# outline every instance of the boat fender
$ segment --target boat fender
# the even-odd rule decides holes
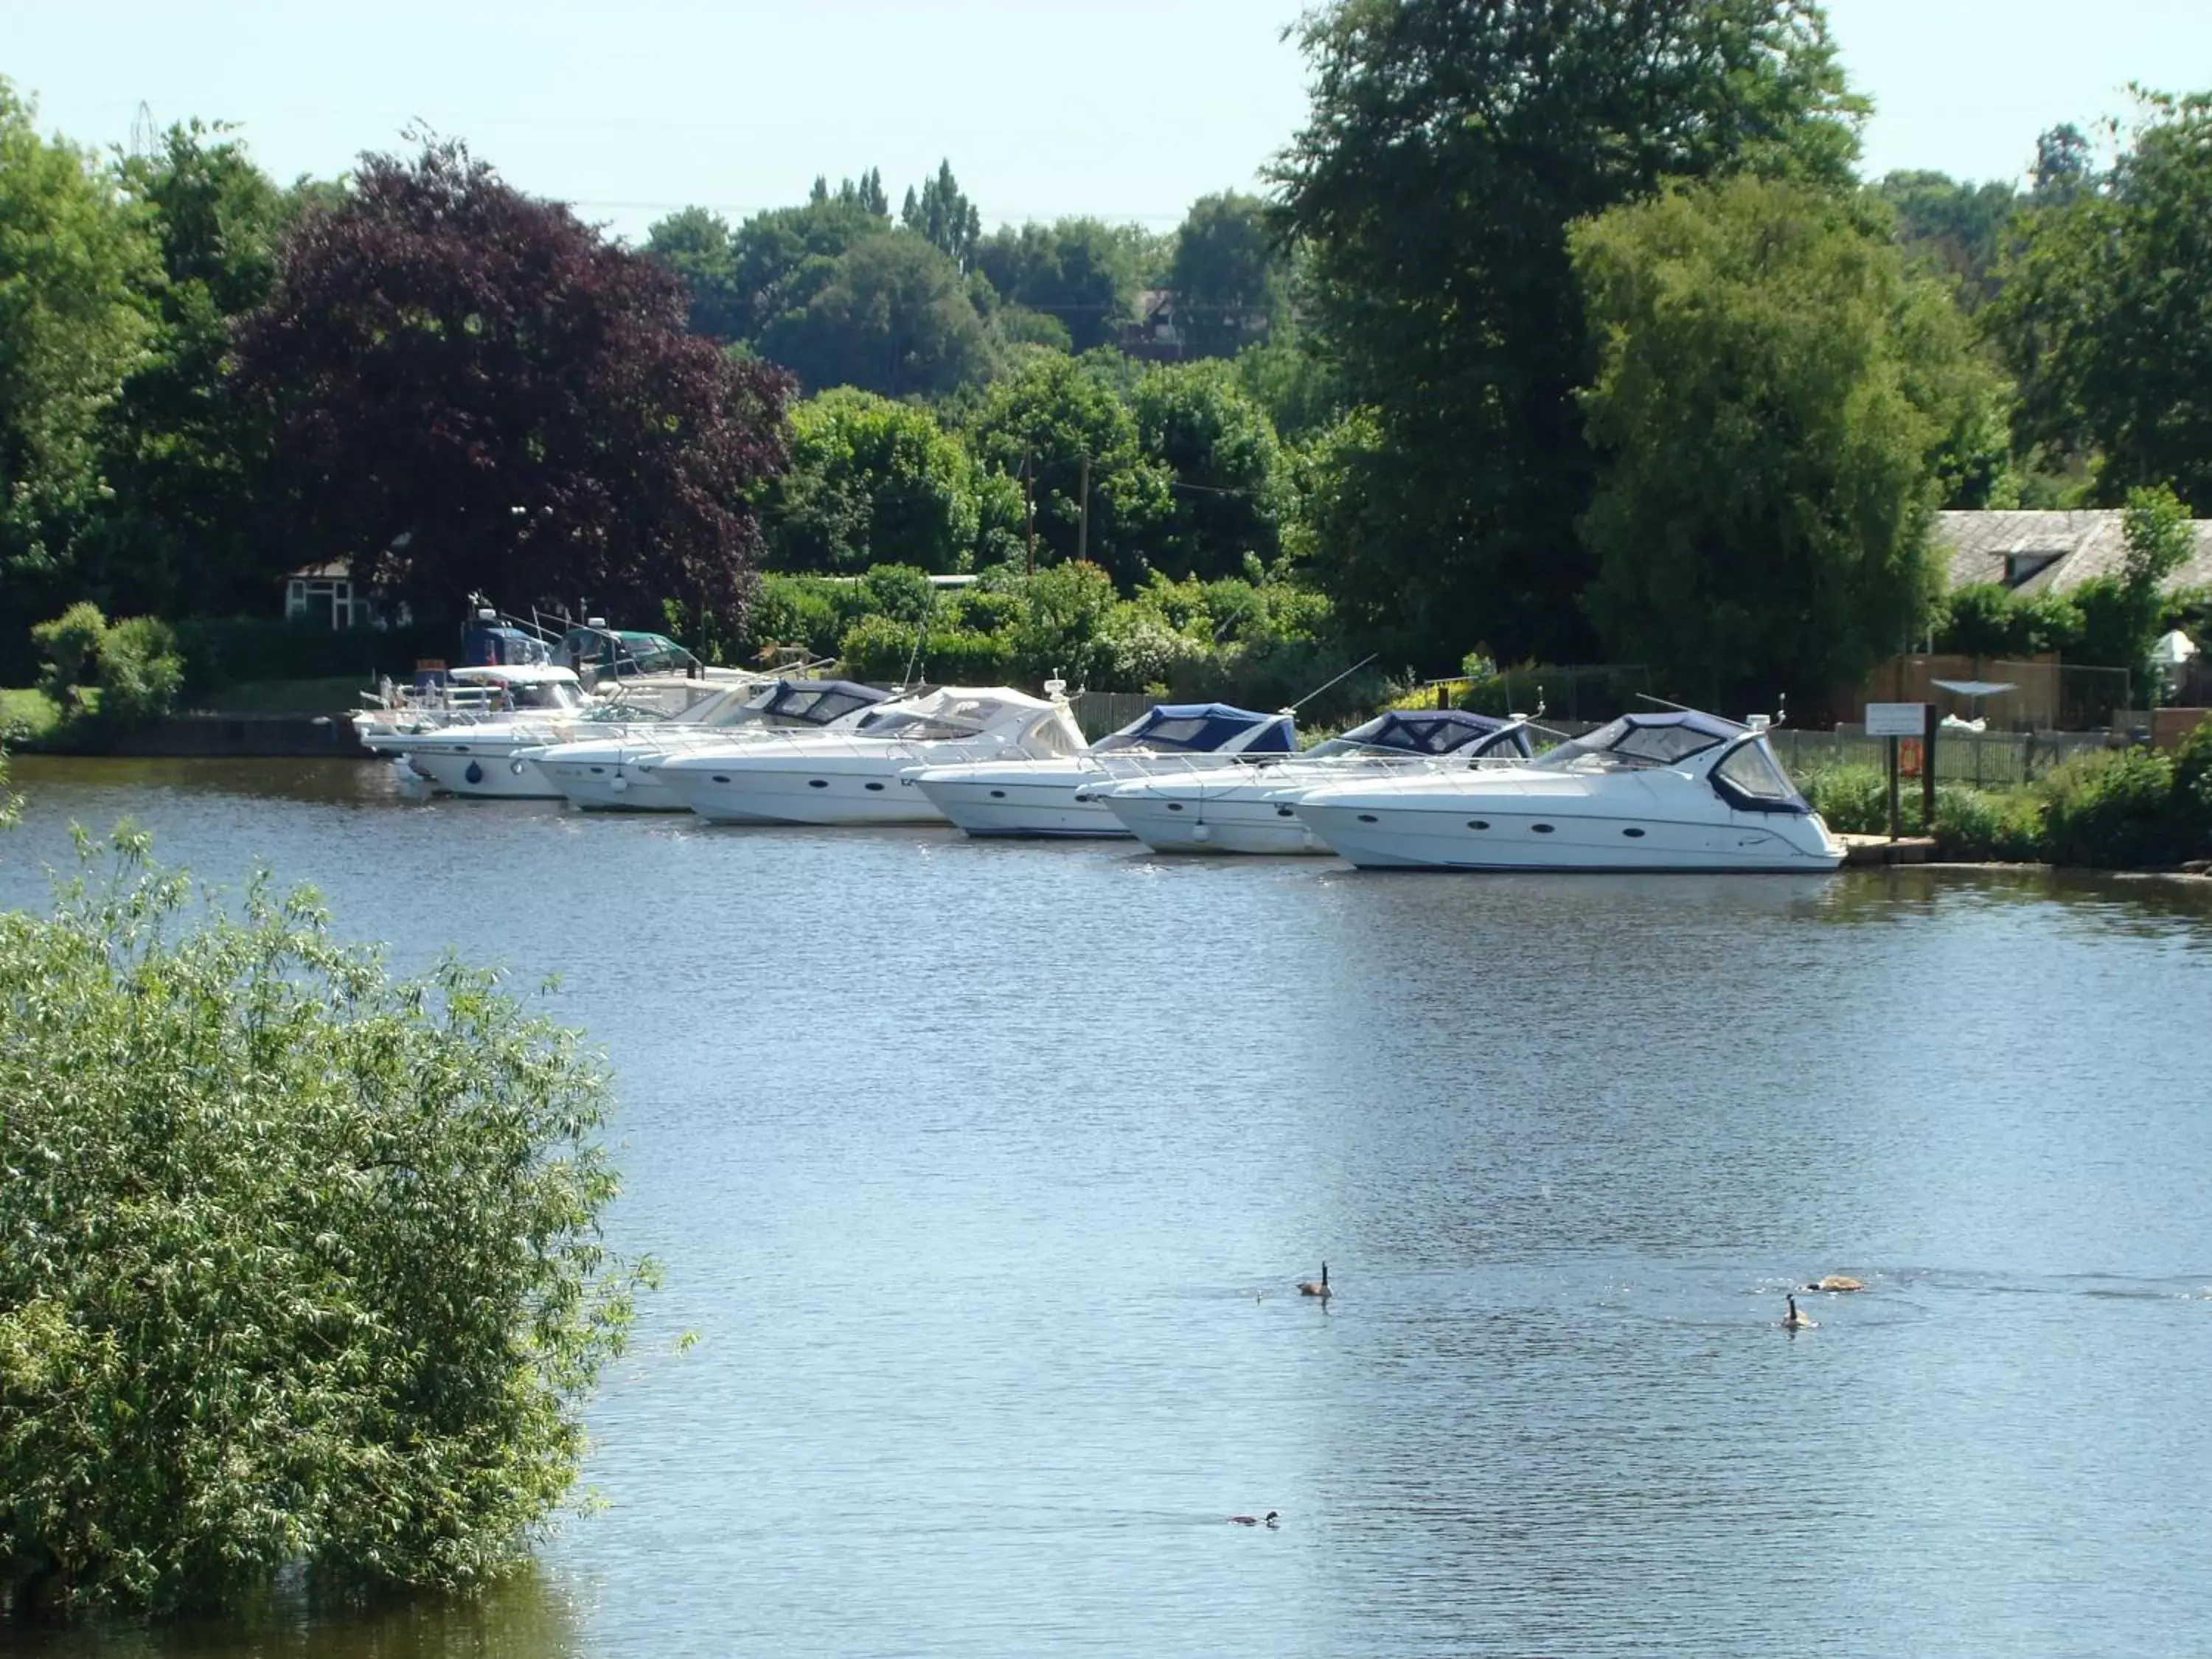
[[[510,771],[518,777],[523,775],[526,763],[523,760],[517,758],[510,761]]]
[[[1193,839],[1202,843],[1210,841],[1210,826],[1201,821],[1193,827]]]
[[[472,759],[468,764],[464,775],[465,781],[472,785],[481,783],[484,776],[480,763]]]
[[[625,793],[629,787],[629,781],[625,777],[617,775],[611,781],[610,788],[614,793]]]

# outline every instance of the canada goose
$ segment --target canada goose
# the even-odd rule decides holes
[[[1830,1274],[1802,1287],[1809,1291],[1836,1292],[1850,1292],[1862,1291],[1866,1288],[1863,1280],[1845,1275]]]
[[[1327,1298],[1332,1294],[1329,1284],[1328,1266],[1325,1260],[1322,1265],[1322,1275],[1318,1281],[1300,1281],[1297,1287],[1301,1295]]]
[[[1796,1304],[1794,1294],[1786,1295],[1788,1310],[1782,1322],[1782,1328],[1791,1331],[1817,1328],[1817,1322],[1800,1311]]]
[[[1276,1527],[1278,1521],[1278,1512],[1270,1509],[1263,1518],[1247,1515],[1237,1515],[1230,1517],[1231,1523],[1244,1526],[1255,1526],[1263,1524],[1271,1528]]]

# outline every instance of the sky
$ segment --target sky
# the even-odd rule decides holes
[[[574,203],[584,216],[634,240],[665,212],[694,203],[736,216],[802,199],[811,179],[880,167],[894,202],[946,157],[988,225],[1081,213],[1170,230],[1200,194],[1248,188],[1304,113],[1304,64],[1283,33],[1303,0],[1121,0],[1103,8],[1057,0],[384,0],[373,7],[284,0],[106,0],[98,8],[0,0],[0,73],[39,100],[40,128],[98,148],[130,143],[143,105],[156,127],[190,117],[236,123],[258,160],[280,179],[339,173],[362,149],[403,149],[410,126],[462,138],[520,188]],[[2128,114],[2130,81],[2170,90],[2212,89],[2212,0],[1830,0],[1828,15],[1852,82],[1877,105],[1863,137],[1867,174],[1919,167],[1977,179],[2019,178],[2043,128]]]

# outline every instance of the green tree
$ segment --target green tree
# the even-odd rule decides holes
[[[1249,343],[1268,335],[1287,307],[1290,262],[1275,245],[1266,204],[1258,198],[1231,191],[1200,198],[1189,210],[1177,235],[1166,282],[1176,295],[1176,320],[1185,343],[1197,356],[1233,356]]]
[[[609,1099],[605,1073],[573,1034],[528,1016],[487,974],[449,961],[419,979],[391,981],[374,952],[337,944],[313,896],[252,884],[240,903],[196,895],[186,880],[145,866],[143,840],[122,835],[114,873],[64,884],[51,916],[0,915],[0,1591],[21,1611],[172,1610],[229,1604],[299,1564],[328,1583],[461,1586],[506,1567],[570,1488],[585,1442],[579,1411],[604,1361],[620,1352],[640,1274],[600,1243],[598,1221],[617,1184],[598,1139]]]
[[[2122,568],[2115,574],[2095,578],[2077,586],[2069,596],[2083,617],[2075,654],[2084,663],[2128,668],[2136,688],[2156,685],[2149,653],[2162,629],[2165,608],[2164,584],[2194,555],[2195,532],[2187,510],[2168,488],[2155,486],[2130,491],[2124,515]]]
[[[1907,277],[1900,254],[1856,205],[1800,185],[1744,178],[1670,190],[1652,203],[1617,208],[1572,233],[1575,267],[1601,347],[1598,374],[1583,400],[1603,471],[1583,530],[1600,569],[1585,602],[1615,659],[1650,662],[1686,696],[1765,696],[1778,690],[1818,696],[1850,686],[1919,627],[1939,584],[1927,537],[1940,491],[1936,460],[1974,401],[1994,394],[1948,292],[1933,280]]]
[[[28,642],[19,631],[73,586],[72,543],[100,489],[99,458],[103,417],[130,374],[143,362],[155,328],[145,296],[159,280],[155,249],[140,221],[88,155],[59,140],[43,140],[33,127],[35,109],[0,79],[0,613],[11,623],[0,646],[0,665],[16,670]]]
[[[1126,586],[1143,577],[1154,532],[1170,513],[1169,469],[1145,455],[1134,418],[1096,363],[1038,352],[988,389],[974,424],[970,441],[979,462],[1018,482],[1034,505],[1038,564],[1075,559],[1085,545],[1084,479],[1089,478],[1087,558]]]
[[[981,237],[980,213],[959,187],[947,160],[941,162],[939,173],[924,183],[919,194],[910,186],[902,207],[901,221],[905,228],[918,234],[954,261],[963,272],[969,268]]]
[[[889,233],[861,239],[833,263],[804,302],[772,320],[758,339],[763,353],[791,369],[808,389],[852,385],[892,397],[942,395],[965,383],[987,379],[994,364],[993,343],[951,259],[918,235]]]
[[[980,520],[975,465],[957,437],[942,430],[930,411],[856,390],[841,389],[823,393],[792,409],[789,467],[775,483],[765,516],[769,564],[779,570],[854,574],[890,559],[938,573],[963,569],[973,556]]]
[[[739,289],[736,246],[728,223],[718,214],[694,205],[659,221],[649,228],[643,252],[682,278],[690,296],[690,320],[692,330],[726,342],[749,337],[756,325],[750,296]]]
[[[126,600],[170,616],[266,611],[277,593],[276,580],[299,559],[276,529],[282,512],[270,465],[273,434],[265,410],[239,397],[226,371],[236,324],[267,301],[274,284],[276,249],[301,200],[276,185],[224,130],[192,123],[172,126],[152,153],[123,160],[119,177],[157,243],[161,267],[147,295],[159,324],[149,353],[106,410],[101,427],[101,470],[108,486],[78,545],[82,588],[112,603]]]
[[[836,261],[860,240],[887,232],[890,222],[862,200],[857,190],[830,195],[819,179],[817,196],[805,205],[769,210],[747,219],[732,234],[729,254],[728,319],[732,337],[756,343],[776,319],[802,305],[829,280]]]
[[[1897,239],[1911,257],[1923,261],[1954,281],[1962,303],[1972,312],[1996,296],[2004,232],[2021,199],[2011,185],[1996,180],[1978,185],[1930,171],[1894,171],[1885,176],[1874,192],[1895,212]]]
[[[1312,261],[1312,314],[1344,376],[1348,403],[1371,407],[1380,443],[1340,457],[1376,462],[1362,489],[1397,496],[1372,521],[1396,526],[1365,556],[1327,566],[1340,617],[1359,632],[1441,667],[1480,637],[1509,655],[1581,653],[1589,643],[1575,602],[1591,569],[1574,533],[1595,478],[1573,392],[1589,380],[1594,349],[1567,256],[1566,229],[1577,220],[1651,192],[1663,179],[1753,171],[1848,186],[1861,102],[1849,95],[1820,9],[1806,0],[1555,0],[1540,5],[1458,0],[1335,0],[1298,26],[1313,84],[1309,118],[1276,165],[1285,233],[1302,240]]]
[[[981,240],[975,262],[1002,299],[1058,319],[1067,329],[1073,350],[1081,353],[1114,342],[1121,326],[1134,319],[1136,301],[1157,252],[1138,227],[1115,227],[1093,218],[1078,218],[1003,228]]]
[[[1989,325],[2021,383],[2014,427],[2017,438],[2062,458],[2094,450],[2100,457],[2094,488],[2099,499],[2117,503],[2133,487],[2166,483],[2193,508],[2212,511],[2212,311],[2202,273],[2212,249],[2212,95],[2147,99],[2149,118],[2108,176],[2054,193],[2051,204],[2023,216],[2020,252],[2004,265],[2004,292],[1988,313]]]
[[[1137,381],[1132,401],[1142,453],[1170,471],[1170,509],[1151,543],[1149,562],[1160,570],[1209,580],[1242,574],[1249,555],[1271,563],[1280,553],[1280,522],[1289,505],[1288,481],[1279,443],[1264,410],[1243,391],[1234,369],[1225,362],[1212,362],[1151,368]]]

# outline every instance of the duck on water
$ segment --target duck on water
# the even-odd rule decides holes
[[[1324,1260],[1322,1265],[1321,1278],[1317,1280],[1299,1281],[1297,1287],[1301,1295],[1328,1299],[1332,1294],[1329,1283],[1328,1265]]]

